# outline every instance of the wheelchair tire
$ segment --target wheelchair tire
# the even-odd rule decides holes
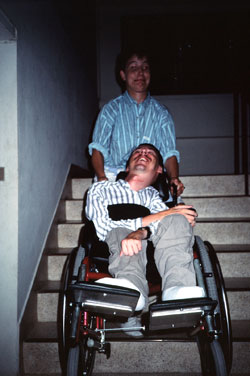
[[[219,341],[224,354],[225,361],[226,361],[228,375],[229,374],[232,366],[232,333],[231,324],[228,301],[227,298],[224,281],[222,273],[218,259],[215,250],[209,242],[203,242],[199,236],[196,236],[196,243],[200,257],[204,274],[205,283],[207,288],[207,296],[219,302],[215,309],[215,315],[219,320]]]
[[[227,376],[228,374],[227,368],[223,351],[220,343],[216,338],[210,341],[204,336],[198,336],[198,345],[200,352],[201,363],[202,373],[203,376]]]
[[[204,242],[204,243],[208,250],[209,254],[211,263],[213,267],[215,278],[217,285],[217,290],[219,298],[220,308],[220,315],[222,331],[222,336],[220,337],[220,341],[224,354],[227,366],[228,373],[230,373],[232,365],[233,350],[232,347],[232,331],[230,315],[228,299],[227,298],[224,280],[218,258],[214,249],[210,243],[208,241]]]
[[[87,376],[91,376],[93,371],[95,359],[96,351],[94,348],[88,348],[87,345],[87,339],[85,339],[81,344],[80,363],[81,361],[81,375]]]
[[[68,353],[67,368],[67,376],[76,376],[80,375],[79,363],[80,347],[78,344],[77,346],[73,347],[70,348]]]
[[[63,370],[66,369],[67,362],[66,361],[68,356],[69,346],[72,345],[69,336],[71,321],[72,310],[70,308],[68,304],[67,298],[67,294],[68,286],[76,281],[79,268],[83,259],[85,254],[85,249],[81,247],[73,249],[67,258],[64,268],[62,278],[62,286],[60,290],[59,296],[58,313],[58,323],[59,345],[59,352],[60,362]]]
[[[91,376],[93,371],[96,350],[93,348],[88,348],[87,345],[87,339],[85,339],[81,342],[75,346],[70,348],[68,353],[67,368],[67,376]]]

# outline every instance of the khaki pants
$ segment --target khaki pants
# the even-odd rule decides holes
[[[154,256],[156,265],[162,278],[162,290],[175,286],[196,286],[196,279],[193,264],[193,251],[192,247],[194,242],[193,229],[185,217],[179,214],[175,214],[167,216],[159,222],[158,228],[155,234],[151,238],[155,248]],[[146,270],[147,258],[146,254],[147,240],[142,240],[142,249],[138,254],[131,256],[120,256],[121,242],[131,231],[125,228],[116,228],[108,233],[106,240],[108,244],[110,253],[109,262],[109,271],[111,275],[117,278],[124,278],[130,281],[136,285],[146,299],[148,295],[148,284],[146,278]]]

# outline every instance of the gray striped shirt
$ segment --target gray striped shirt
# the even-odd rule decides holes
[[[85,209],[87,218],[93,221],[96,229],[97,235],[100,240],[105,240],[108,232],[117,227],[124,227],[130,229],[131,232],[136,230],[142,226],[142,218],[113,221],[109,216],[108,205],[123,204],[129,203],[130,204],[136,204],[141,205],[149,209],[152,214],[168,209],[167,207],[160,197],[157,190],[150,186],[138,191],[132,190],[127,182],[123,180],[118,180],[117,182],[105,181],[94,183],[88,191],[86,208]],[[159,221],[155,221],[150,224],[150,228],[153,234],[154,234],[157,228]]]

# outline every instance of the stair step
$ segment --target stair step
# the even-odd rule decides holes
[[[57,322],[36,322],[30,329],[24,342],[58,342],[58,326]],[[250,341],[250,320],[231,320],[233,341],[241,342]],[[183,337],[182,340],[190,341]],[[129,339],[126,340],[129,341]]]
[[[215,175],[213,176],[182,176],[181,179],[184,184],[185,188],[183,198],[190,197],[198,197],[231,196],[245,196],[245,186],[244,175]],[[92,185],[92,179],[72,179],[67,194],[67,198],[74,199],[82,199],[86,193],[87,189]]]
[[[250,244],[250,223],[246,222],[220,222],[216,223],[210,222],[198,222],[195,227],[194,230],[195,235],[199,235],[203,240],[208,240],[212,243],[219,244]],[[59,224],[55,236],[54,242],[56,242],[58,247],[63,248],[67,248],[74,247],[78,246],[84,224],[80,223],[67,223],[63,224]]]
[[[250,197],[245,196],[243,197],[223,197],[217,198],[213,197],[209,198],[188,198],[184,200],[185,204],[189,205],[193,205],[196,209],[198,213],[200,219],[207,218],[215,218],[213,219],[222,218],[227,218],[233,220],[237,218],[250,218]]]
[[[50,281],[54,281],[61,280],[62,275],[67,257],[66,255],[61,255],[59,256],[48,256],[47,260],[48,276],[48,280]]]
[[[250,277],[250,246],[247,244],[232,244],[228,245],[220,244],[213,244],[214,249],[216,250],[224,278],[233,277]],[[57,249],[51,249],[46,251],[47,259],[47,268],[48,280],[53,281],[60,280],[64,266],[67,256],[72,250],[72,248],[61,248]]]
[[[250,224],[246,222],[223,222],[213,223],[206,222],[202,223],[197,223],[195,227],[194,226],[194,231],[195,235],[199,235],[203,240],[203,241],[207,240],[213,244],[250,244]]]
[[[221,268],[224,278],[231,277],[250,277],[250,267],[249,269],[250,261],[250,253],[239,253],[233,252],[235,253],[218,253],[217,255]]]
[[[250,214],[250,197],[244,196],[242,197],[225,197],[193,198],[185,198],[184,200],[186,205],[193,205],[196,209],[199,215],[199,219],[212,218],[228,218],[232,219],[239,218],[249,218]],[[61,218],[59,215],[59,220],[63,221],[66,217],[70,221],[82,221],[84,215],[83,200],[66,200],[64,203],[65,208],[65,212],[61,213]]]
[[[83,199],[88,189],[92,184],[92,179],[87,178],[81,179],[79,179],[75,178],[77,179],[72,179],[71,182],[70,190],[68,193],[68,198],[77,199]]]
[[[155,373],[160,372],[200,372],[200,363],[198,351],[196,343],[174,342],[117,342],[111,344],[111,357],[107,360],[103,354],[96,353],[95,369],[95,373],[104,372],[112,373],[117,372],[127,372],[131,373],[138,372],[151,372]],[[24,351],[25,359],[24,368],[26,373],[37,373],[52,372],[56,373],[61,372],[58,356],[58,347],[56,343],[34,343],[24,343]],[[177,353],[183,355],[180,357],[176,357]],[[150,358],[147,354],[151,354]]]
[[[136,341],[134,342],[115,342],[111,344],[111,357],[107,360],[103,354],[96,354],[96,359],[94,369],[94,373],[99,374],[106,373],[109,375],[117,373],[121,374],[124,373],[136,374],[136,372],[145,374],[150,373],[156,374],[162,372],[165,374],[176,372],[187,375],[189,373],[194,374],[200,372],[200,363],[198,351],[196,343],[180,342],[150,342]],[[61,371],[58,354],[58,344],[51,342],[44,343],[40,342],[25,342],[23,350],[24,352],[24,369],[25,373],[43,374],[60,373]],[[233,342],[233,360],[232,373],[245,375],[250,369],[250,359],[249,355],[250,349],[250,343],[242,342]],[[176,356],[176,354],[181,354],[181,356]]]
[[[37,295],[37,318],[39,322],[49,322],[47,321],[55,322],[57,321],[58,309],[58,292],[39,292]],[[250,312],[249,307],[250,295],[250,291],[244,291],[246,290],[238,291],[232,290],[227,292],[231,317],[232,320],[242,320],[246,319],[250,320]]]
[[[83,199],[81,200],[69,200],[65,201],[65,211],[67,220],[74,220],[83,221],[81,220],[85,217],[84,214],[84,204]]]
[[[180,177],[185,187],[183,198],[190,197],[202,197],[239,196],[245,196],[245,180],[244,175],[215,175],[213,176],[186,176]]]
[[[250,289],[250,277],[244,278],[240,277],[236,278],[231,278],[225,277],[227,278],[224,278],[225,287],[227,291],[249,291]],[[41,281],[36,284],[35,291],[38,293],[50,293],[59,292],[59,291],[61,287],[61,281],[57,280],[59,281]]]
[[[244,253],[238,252],[225,252],[223,253],[217,253],[217,257],[218,257],[224,278],[250,277],[250,267],[249,269],[250,261],[250,253],[242,252]],[[49,281],[56,281],[61,280],[62,274],[67,256],[63,255],[49,255],[47,262],[47,273]]]

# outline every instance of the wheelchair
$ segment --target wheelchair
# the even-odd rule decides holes
[[[80,246],[72,250],[65,263],[59,300],[59,353],[63,372],[68,376],[91,376],[93,372],[96,352],[104,354],[109,359],[111,350],[111,342],[116,340],[139,341],[127,335],[129,330],[142,330],[144,336],[143,340],[163,340],[184,338],[189,340],[196,341],[201,361],[201,372],[203,376],[229,376],[232,364],[232,334],[229,307],[221,268],[213,246],[207,241],[203,241],[199,236],[195,236],[195,242],[193,248],[193,259],[196,275],[197,285],[203,288],[206,297],[167,301],[161,302],[161,283],[159,275],[153,261],[153,247],[150,241],[147,248],[148,261],[147,276],[149,287],[149,294],[152,298],[147,310],[142,314],[142,326],[138,328],[122,328],[121,324],[134,314],[140,293],[135,290],[123,287],[98,283],[99,278],[110,277],[108,270],[108,251],[106,243],[99,241],[97,237],[92,222],[87,222],[83,229],[83,240]]]

